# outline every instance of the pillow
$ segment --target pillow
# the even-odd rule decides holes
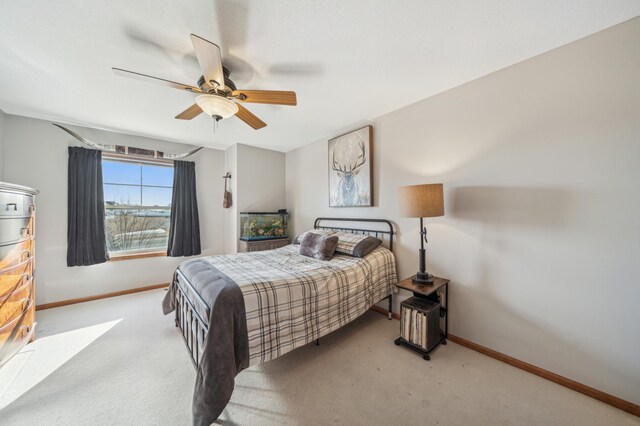
[[[309,233],[313,233],[318,234],[324,236],[328,236],[332,235],[336,233],[336,231],[330,230],[318,229],[314,229],[309,231],[304,232],[296,237],[293,241],[292,244],[300,244],[303,238]]]
[[[325,236],[311,232],[307,232],[300,244],[299,250],[299,254],[321,260],[331,260],[334,254],[338,241],[338,236]]]
[[[382,244],[382,240],[371,236],[346,232],[338,232],[333,235],[338,236],[339,240],[335,252],[338,253],[360,258],[365,256]]]

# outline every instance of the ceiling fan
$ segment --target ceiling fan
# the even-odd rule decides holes
[[[144,81],[154,82],[178,89],[198,94],[194,104],[176,116],[175,119],[190,120],[204,112],[216,121],[235,115],[251,127],[257,130],[266,126],[264,122],[244,107],[241,103],[252,103],[296,106],[297,102],[295,91],[237,90],[235,84],[229,77],[229,70],[223,66],[220,49],[217,45],[194,34],[190,34],[191,40],[199,63],[203,72],[197,83],[197,87],[118,68],[112,68],[115,74]]]

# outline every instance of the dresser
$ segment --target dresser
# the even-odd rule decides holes
[[[35,336],[35,283],[34,279],[35,269],[35,197],[38,191],[26,187],[0,182],[0,366],[4,364]]]

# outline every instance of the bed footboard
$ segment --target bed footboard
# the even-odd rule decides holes
[[[180,286],[176,284],[176,304],[175,317],[176,327],[179,327],[185,342],[194,366],[198,368],[202,353],[204,341],[208,328],[198,314],[191,302],[186,296]],[[177,279],[185,279],[179,275]]]
[[[176,286],[176,301],[175,320],[176,326],[180,329],[192,361],[196,370],[199,366],[199,362],[201,358],[203,345],[208,329],[208,328],[196,312],[192,304],[185,295],[180,286]],[[388,299],[388,319],[392,321],[392,305],[393,295],[389,294],[385,299]],[[316,341],[317,346],[319,343],[319,337]]]
[[[191,302],[185,295],[181,287],[177,284],[176,289],[176,301],[175,320],[176,326],[180,329],[192,361],[197,370],[202,354],[203,345],[208,329],[204,322],[197,313]],[[392,320],[392,306],[393,294],[391,293],[384,299],[388,299],[388,319]],[[319,339],[317,339],[315,344],[319,344]]]

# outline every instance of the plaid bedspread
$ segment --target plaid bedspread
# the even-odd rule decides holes
[[[290,245],[282,248],[268,251],[206,257],[202,258],[211,264],[236,282],[243,292],[246,312],[251,365],[269,361],[332,332],[360,316],[372,306],[390,294],[397,279],[394,255],[381,246],[363,258],[337,255],[330,261],[322,261],[299,255],[297,246]]]

